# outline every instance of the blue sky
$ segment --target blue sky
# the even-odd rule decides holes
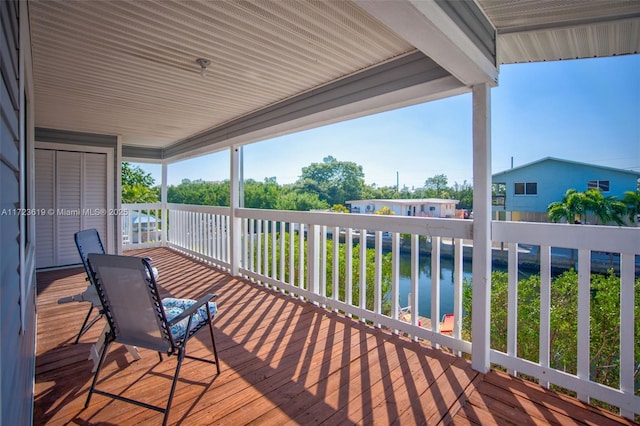
[[[501,66],[499,86],[492,89],[492,171],[496,173],[509,168],[513,157],[514,167],[550,156],[630,170],[640,171],[640,54],[620,57],[509,65]],[[421,187],[426,179],[438,174],[446,174],[450,183],[472,182],[472,118],[471,93],[322,127],[245,146],[245,177],[261,181],[268,177],[276,177],[278,184],[291,183],[297,180],[303,167],[331,155],[341,161],[353,161],[363,167],[366,183],[381,186],[395,186],[398,173],[401,186]],[[229,178],[229,153],[225,151],[169,165],[169,184],[179,184],[182,179],[224,180]],[[139,164],[147,171],[160,183],[160,165]]]

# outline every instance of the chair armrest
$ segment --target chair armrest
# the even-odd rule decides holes
[[[171,326],[196,313],[198,309],[207,304],[213,298],[217,297],[217,295],[209,293],[198,300],[190,307],[184,311],[179,315],[175,317],[170,321],[168,321],[168,325]]]

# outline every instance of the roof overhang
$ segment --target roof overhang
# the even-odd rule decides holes
[[[192,0],[77,2],[57,0],[30,0],[29,5],[33,60],[36,127],[48,129],[119,136],[125,158],[168,162],[378,112],[463,93],[478,84],[496,85],[498,74],[497,64],[587,56],[604,56],[637,52],[640,41],[640,2],[619,0],[580,2],[559,2],[548,0],[521,2],[485,0],[469,1],[368,0],[239,2]],[[212,60],[203,79],[197,58]],[[587,31],[588,43],[580,43],[580,31]]]

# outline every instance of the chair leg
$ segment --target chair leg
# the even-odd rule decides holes
[[[220,369],[217,351],[213,332],[211,321],[209,321],[209,330],[213,348],[214,356],[217,372],[218,376],[220,373]]]
[[[78,343],[80,338],[85,331],[85,327],[94,308],[94,307],[92,304],[83,322],[79,332],[75,340],[74,344]]]
[[[177,356],[178,360],[177,359],[177,364],[168,400],[166,409],[165,409],[163,421],[162,426],[166,426],[167,421],[169,414],[173,397],[182,363],[185,355],[184,351],[184,347],[180,348]]]
[[[87,408],[89,404],[93,392],[94,392],[99,373],[105,359],[111,340],[109,337],[109,333],[106,333],[103,348],[101,354],[91,386],[85,404],[85,408]]]
[[[92,305],[86,317],[78,334],[74,343],[74,345],[78,343],[81,336],[85,333],[101,318],[102,318],[103,314],[102,310],[99,310],[99,313],[87,324],[89,318],[93,310],[94,306]]]

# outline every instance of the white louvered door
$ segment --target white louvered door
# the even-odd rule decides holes
[[[36,252],[36,267],[49,267],[55,264],[54,252],[55,238],[54,215],[46,213],[55,207],[55,168],[56,156],[54,150],[35,149],[35,178],[36,182],[35,187],[35,203],[36,211],[43,212],[48,214],[36,216],[36,233],[37,237]]]
[[[106,245],[107,231],[107,163],[106,154],[36,149],[36,208],[47,210],[47,214],[36,216],[36,227],[38,235],[37,268],[67,265],[81,263],[73,237],[77,231],[96,227]],[[41,247],[41,237],[45,241]]]

